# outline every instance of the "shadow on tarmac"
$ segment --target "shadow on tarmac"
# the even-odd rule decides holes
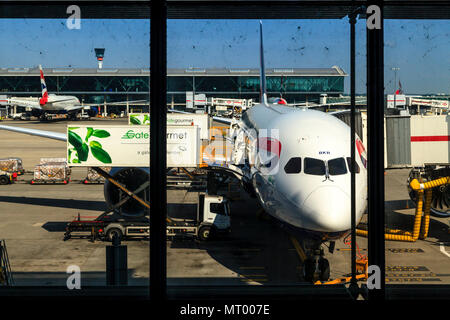
[[[19,204],[23,204],[54,207],[67,208],[95,211],[103,211],[107,209],[105,201],[85,200],[62,199],[50,198],[42,198],[15,196],[0,196],[0,202],[6,202]]]

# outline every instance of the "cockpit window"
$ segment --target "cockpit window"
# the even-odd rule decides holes
[[[287,174],[296,174],[301,172],[301,158],[299,157],[294,157],[290,159],[285,166],[284,169]]]
[[[357,173],[360,173],[360,168],[358,164],[355,159],[354,163],[355,171],[353,172]],[[350,172],[352,169],[352,167],[351,162],[352,164],[352,159],[349,157],[347,157],[347,162]]]
[[[322,160],[311,158],[305,158],[304,161],[304,172],[305,174],[318,175],[325,175],[326,173],[325,162]]]
[[[347,169],[346,164],[344,158],[337,158],[328,161],[328,171],[330,175],[342,175],[347,173]]]

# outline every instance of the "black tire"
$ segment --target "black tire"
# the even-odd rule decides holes
[[[202,241],[206,241],[210,239],[211,237],[211,227],[207,226],[204,226],[200,228],[198,234],[198,238]]]
[[[8,177],[4,175],[0,176],[0,185],[6,185],[10,183],[10,181]]]
[[[319,260],[320,279],[320,281],[324,282],[329,280],[330,276],[330,265],[328,260],[323,258]]]
[[[314,282],[315,263],[314,260],[310,259],[306,259],[304,262],[303,268],[303,272],[304,280],[311,283]]]
[[[123,235],[122,231],[118,228],[110,228],[106,233],[106,237],[108,241],[112,242],[115,235],[116,236],[117,236],[119,241],[121,241],[123,239]]]

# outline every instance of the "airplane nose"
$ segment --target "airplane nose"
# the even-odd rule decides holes
[[[304,210],[310,214],[310,221],[314,230],[328,232],[336,232],[348,230],[351,228],[351,207],[350,198],[343,190],[338,187],[330,186],[323,186],[312,192],[306,199],[303,204]]]

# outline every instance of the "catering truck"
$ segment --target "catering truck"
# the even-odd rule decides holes
[[[227,234],[231,231],[230,226],[230,208],[229,201],[222,196],[212,195],[208,195],[204,193],[199,193],[198,200],[196,204],[196,219],[167,218],[167,237],[170,239],[176,237],[185,237],[196,238],[203,241],[207,240],[216,235]],[[79,218],[67,224],[64,240],[67,240],[74,236],[90,236],[93,240],[98,239],[111,241],[115,237],[121,239],[137,237],[149,237],[150,233],[150,221],[149,216],[133,217],[124,216],[114,212],[105,212],[94,220],[84,221]]]

